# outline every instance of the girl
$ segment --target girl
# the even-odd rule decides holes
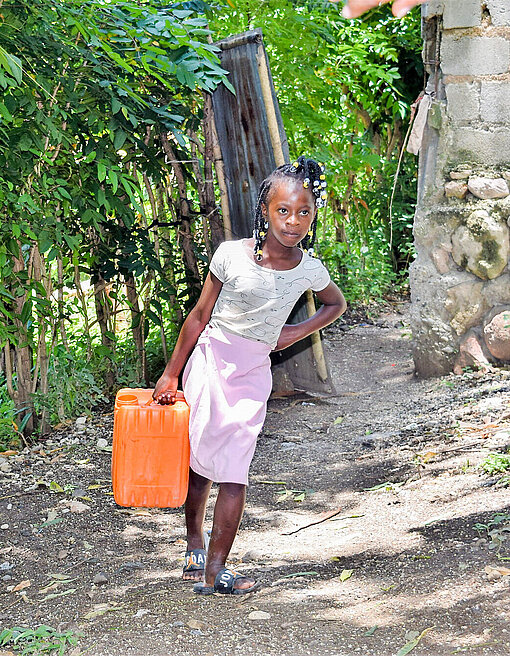
[[[183,579],[196,581],[194,591],[200,594],[219,592],[239,595],[254,591],[258,587],[254,580],[226,568],[225,564],[243,514],[249,470],[257,439],[265,418],[267,400],[271,391],[270,351],[283,349],[331,323],[345,311],[346,304],[343,296],[320,261],[312,257],[315,237],[317,208],[324,205],[326,196],[324,168],[312,160],[300,157],[295,163],[279,167],[261,185],[257,205],[253,238],[222,243],[213,256],[200,298],[184,323],[171,358],[156,386],[153,396],[161,404],[174,403],[180,373],[184,366],[183,383],[185,396],[190,406],[190,440],[191,452],[189,490],[185,506],[187,545]],[[315,292],[322,306],[313,316],[298,324],[286,326],[285,322],[297,300],[308,288]],[[212,481],[219,483],[219,492],[215,506],[211,538],[206,553],[203,532],[204,515]]]

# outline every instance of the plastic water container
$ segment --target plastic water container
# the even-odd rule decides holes
[[[184,502],[187,496],[189,468],[189,408],[184,399],[182,392],[178,392],[175,405],[160,405],[152,400],[153,389],[130,389],[124,388],[117,393],[114,414],[114,427],[112,461],[112,476],[114,499],[118,505],[133,507],[180,507]]]

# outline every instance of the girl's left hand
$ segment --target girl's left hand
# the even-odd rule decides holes
[[[285,324],[282,329],[276,346],[274,350],[275,351],[283,350],[284,349],[296,342],[299,338],[296,334],[296,325]]]

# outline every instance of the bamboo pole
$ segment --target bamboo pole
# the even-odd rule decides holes
[[[271,142],[276,164],[280,166],[286,163],[281,142],[280,134],[273,97],[264,47],[262,43],[260,43],[257,50],[257,65],[261,86],[263,100],[266,111]],[[317,372],[319,377],[323,382],[327,380],[328,376],[327,366],[321,341],[319,332],[318,331],[311,334],[312,350],[317,367]],[[312,290],[307,290],[306,295],[306,304],[308,315],[313,316],[316,311]]]
[[[234,238],[232,230],[232,226],[228,201],[228,190],[227,186],[223,159],[219,142],[212,103],[211,101],[209,117],[212,139],[213,154],[214,166],[220,192],[220,201],[222,212],[224,231],[226,240],[231,240]]]

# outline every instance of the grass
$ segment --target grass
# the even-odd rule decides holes
[[[510,537],[510,514],[506,513],[497,513],[490,518],[486,524],[480,523],[475,524],[473,528],[478,532],[480,536],[483,535],[489,539],[489,549],[494,550],[500,560],[508,560],[508,558],[503,556],[501,552],[506,548]]]
[[[485,460],[480,463],[479,469],[490,476],[493,476],[503,474],[495,484],[501,487],[506,487],[510,486],[510,453],[489,453],[485,459]]]
[[[41,655],[62,656],[66,653],[67,648],[77,645],[78,637],[70,631],[60,633],[50,626],[40,625],[35,630],[24,627],[15,627],[3,629],[0,633],[0,646],[8,646],[15,650],[19,656],[37,656]]]

